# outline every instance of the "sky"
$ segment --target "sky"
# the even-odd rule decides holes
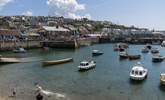
[[[121,24],[129,26],[133,25],[137,27],[141,27],[158,30],[165,30],[165,12],[164,14],[165,6],[165,0],[0,0],[0,15],[27,15],[32,16],[30,15],[38,16],[42,15],[46,16],[49,15],[62,16],[72,18],[79,18],[86,17],[90,19],[97,20],[107,20],[117,24]]]

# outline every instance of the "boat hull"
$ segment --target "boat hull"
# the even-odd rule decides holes
[[[92,56],[96,56],[103,55],[103,53],[101,52],[97,53],[92,53]]]
[[[161,62],[165,59],[160,58],[152,58],[152,62]]]
[[[160,75],[160,84],[164,86],[165,86],[165,74],[164,73]]]
[[[84,67],[78,66],[79,70],[77,71],[87,71],[96,67],[96,64],[91,64],[88,66]]]
[[[8,64],[17,63],[21,63],[21,60],[20,60],[16,58],[0,58],[0,64]]]
[[[87,71],[95,68],[95,65],[94,67],[86,68],[79,68],[78,72],[79,71],[82,72],[80,71],[84,72],[82,71]]]
[[[148,48],[144,48],[140,51],[143,53],[148,53],[149,51],[149,49]]]
[[[14,50],[13,52],[16,53],[26,53],[26,51],[18,51]]]
[[[62,64],[70,62],[74,61],[73,60],[73,58],[69,58],[60,60],[50,61],[45,61],[42,63],[44,66],[55,65]]]
[[[119,55],[120,59],[127,59],[128,57],[128,55]]]
[[[160,84],[165,86],[165,81],[164,80],[160,80]]]
[[[141,55],[130,55],[128,56],[129,60],[136,60],[141,58]]]
[[[130,74],[130,78],[131,80],[140,81],[144,80],[147,76],[147,73],[146,75],[139,77],[131,75]]]

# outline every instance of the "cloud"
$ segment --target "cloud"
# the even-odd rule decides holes
[[[31,16],[33,15],[32,11],[28,10],[30,11],[23,12],[22,15]]]
[[[84,4],[80,4],[75,0],[47,0],[47,4],[49,7],[49,13],[50,15],[61,16],[72,18],[76,19],[87,17],[91,18],[89,14],[81,15],[77,14],[81,12],[81,11],[85,11],[85,6]]]
[[[0,0],[0,9],[2,9],[2,7],[3,7],[9,3],[13,1],[14,0]]]

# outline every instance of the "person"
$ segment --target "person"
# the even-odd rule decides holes
[[[43,100],[43,95],[42,97],[41,93],[38,93],[36,97],[36,100]]]
[[[12,93],[14,98],[16,95],[16,88],[13,88],[13,92]]]

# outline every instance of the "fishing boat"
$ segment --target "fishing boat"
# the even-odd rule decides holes
[[[154,53],[159,53],[159,49],[157,48],[152,48],[151,53],[156,54]]]
[[[161,85],[165,85],[165,73],[161,73],[160,76],[160,83]]]
[[[0,64],[6,64],[17,63],[21,63],[21,60],[17,58],[12,58],[2,57],[1,55],[0,60]]]
[[[15,53],[26,53],[26,50],[23,48],[19,48],[12,51]]]
[[[150,50],[146,47],[142,48],[141,52],[144,53],[148,53],[149,51]]]
[[[128,56],[127,52],[123,51],[118,53],[120,54],[119,55],[120,59],[127,59],[128,57]]]
[[[148,70],[143,67],[139,61],[136,65],[135,64],[131,70],[130,74],[130,78],[133,80],[143,80],[147,77],[148,71]]]
[[[43,61],[43,65],[46,66],[51,65],[64,64],[62,63],[72,62],[73,60],[73,58],[68,58],[59,60],[47,61]]]
[[[82,61],[78,67],[79,69],[79,71],[85,71],[90,69],[95,68],[96,64],[94,61]]]
[[[136,60],[141,58],[141,55],[128,55],[129,60]]]
[[[152,61],[153,62],[162,62],[163,61],[165,57],[160,55],[161,54],[155,54],[154,56],[153,54]]]
[[[98,56],[103,54],[104,53],[98,50],[93,50],[92,53],[93,56]]]

